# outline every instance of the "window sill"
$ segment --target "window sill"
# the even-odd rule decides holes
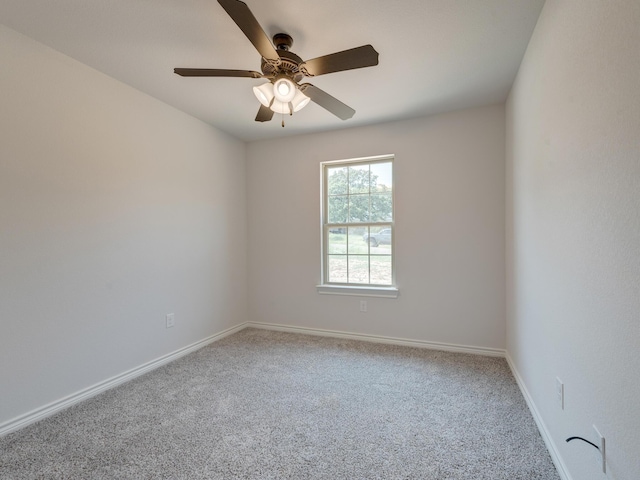
[[[331,285],[317,285],[317,290],[318,294],[335,295],[364,296],[371,297],[397,298],[399,294],[398,288],[392,287],[371,287],[367,286],[363,287],[359,286]]]

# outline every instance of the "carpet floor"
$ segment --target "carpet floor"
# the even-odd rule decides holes
[[[247,328],[180,359],[0,439],[0,479],[290,479],[556,480],[560,479],[516,383],[504,359]]]

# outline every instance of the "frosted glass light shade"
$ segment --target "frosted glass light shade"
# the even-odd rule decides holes
[[[293,107],[293,112],[298,112],[303,108],[310,102],[310,98],[304,95],[298,88],[294,97],[291,102]]]
[[[276,113],[284,114],[288,114],[292,113],[289,102],[282,102],[275,98],[270,108]]]
[[[269,107],[274,97],[274,88],[272,83],[268,82],[263,84],[259,86],[254,86],[253,89],[254,94],[263,106]]]
[[[296,85],[292,81],[287,78],[280,78],[274,83],[273,88],[274,93],[276,100],[285,103],[291,102],[298,91]]]

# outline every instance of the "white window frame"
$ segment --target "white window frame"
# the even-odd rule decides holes
[[[396,298],[399,292],[396,281],[395,218],[395,156],[391,154],[377,156],[321,162],[320,167],[321,189],[320,187],[321,199],[321,284],[316,286],[319,294],[347,295]],[[328,168],[341,165],[348,166],[363,164],[381,163],[391,161],[392,169],[392,221],[345,224],[328,224],[328,186],[327,174]],[[384,225],[389,225],[392,231],[391,246],[392,282],[389,286],[385,285],[336,283],[327,282],[328,255],[327,250],[329,228],[347,228],[355,225],[362,227],[372,227]]]

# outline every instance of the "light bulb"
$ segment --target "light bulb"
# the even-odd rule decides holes
[[[274,85],[274,94],[276,99],[281,102],[286,103],[291,102],[294,97],[296,93],[297,89],[294,83],[288,78],[284,77],[277,80]]]
[[[278,93],[283,97],[288,95],[290,91],[290,87],[287,82],[280,82],[278,86]]]

